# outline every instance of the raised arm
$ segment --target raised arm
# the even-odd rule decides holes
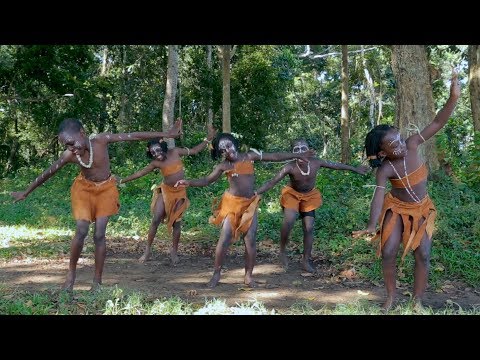
[[[182,120],[178,119],[172,128],[166,132],[143,132],[121,133],[113,134],[107,133],[103,133],[96,135],[95,139],[109,143],[123,141],[133,141],[146,140],[158,138],[178,138],[181,134],[182,124]]]
[[[408,142],[414,145],[418,145],[430,138],[443,128],[452,114],[458,100],[461,90],[457,72],[453,72],[451,82],[450,91],[450,95],[446,102],[444,106],[436,115],[432,122],[423,129],[420,134],[415,134],[408,138]]]
[[[387,180],[387,176],[378,169],[376,175],[376,185],[370,207],[370,215],[369,220],[367,225],[367,229],[352,232],[352,236],[355,238],[362,236],[362,235],[374,233],[376,228],[383,205],[384,201],[385,191],[385,187]]]
[[[67,163],[73,159],[73,154],[70,150],[66,150],[56,162],[55,162],[39,176],[31,183],[25,191],[16,192],[12,192],[11,195],[15,200],[13,201],[15,202],[23,200],[33,191],[39,186],[45,182],[57,172],[61,168]]]
[[[289,174],[292,169],[292,164],[288,164],[284,165],[280,171],[270,180],[261,185],[256,192],[258,195],[262,194],[267,191],[274,187],[276,184],[288,174]]]
[[[153,171],[156,167],[151,163],[144,168],[140,170],[125,178],[121,179],[120,178],[119,184],[123,184],[130,181],[137,179],[144,176],[149,173]]]
[[[346,164],[334,162],[323,160],[320,159],[320,163],[322,167],[329,168],[337,170],[347,170],[355,172],[363,175],[367,173],[370,169],[368,166],[362,166],[354,167]]]
[[[217,132],[218,131],[212,127],[214,126],[208,125],[208,133],[206,138],[200,143],[194,147],[190,149],[186,148],[178,148],[178,154],[182,156],[189,155],[195,155],[197,154],[206,148],[209,143],[211,143],[215,136]]]
[[[190,180],[184,179],[178,181],[175,185],[175,187],[180,186],[186,186],[203,187],[208,185],[216,181],[221,176],[225,169],[223,163],[218,165],[217,165],[209,175],[203,178]]]

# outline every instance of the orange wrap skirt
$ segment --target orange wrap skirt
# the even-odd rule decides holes
[[[178,221],[180,221],[185,210],[189,207],[190,203],[189,199],[187,198],[186,187],[181,186],[177,187],[173,187],[162,183],[153,190],[152,202],[150,208],[153,215],[156,202],[157,202],[160,192],[162,195],[165,207],[166,219],[167,228],[169,232],[173,232],[173,224]],[[184,200],[182,204],[178,206],[178,201]]]
[[[372,241],[380,239],[377,254],[380,257],[382,248],[389,238],[396,223],[399,220],[403,222],[402,244],[404,249],[402,257],[402,261],[410,249],[414,250],[419,246],[424,235],[426,233],[429,239],[433,236],[434,222],[436,215],[436,209],[432,201],[428,195],[419,203],[411,202],[403,202],[389,193],[385,197],[380,220],[380,229]],[[388,210],[392,211],[392,215],[388,222],[384,224],[385,216]],[[423,218],[423,222],[420,226],[419,223]]]
[[[281,192],[280,202],[283,208],[286,208],[294,210],[298,212],[308,212],[314,210],[318,208],[322,205],[322,198],[321,194],[319,190],[315,188],[310,191],[306,193],[302,193],[295,190],[289,186],[285,186]]]
[[[261,197],[257,194],[251,198],[240,197],[232,195],[226,191],[222,196],[219,203],[215,198],[212,208],[213,215],[209,218],[209,223],[216,225],[220,225],[228,217],[232,228],[232,232],[234,240],[235,241],[239,239],[240,235],[244,235],[250,228],[253,218],[258,208]]]
[[[120,207],[119,200],[119,193],[117,187],[115,178],[112,176],[107,180],[100,182],[95,182],[85,179],[81,173],[75,179],[71,188],[71,202],[73,215],[76,220],[85,220],[93,223],[97,218],[110,216],[118,213]]]

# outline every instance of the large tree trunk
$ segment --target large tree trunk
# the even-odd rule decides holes
[[[469,45],[468,50],[469,77],[469,88],[471,107],[475,134],[480,134],[480,45]]]
[[[211,86],[210,86],[208,90],[208,116],[207,125],[212,125],[213,123],[213,117],[212,102],[213,92]],[[212,75],[212,45],[207,45],[207,65],[209,76],[210,78]]]
[[[431,122],[435,115],[435,111],[427,57],[425,46],[421,45],[394,45],[392,48],[392,68],[396,83],[396,117],[395,124],[400,130],[404,136],[408,136],[407,129],[409,123],[416,125],[421,130]],[[439,165],[434,138],[427,141],[424,145],[419,147],[419,152],[426,162],[430,170],[434,170],[438,169]]]
[[[348,45],[342,45],[342,58],[341,81],[342,79],[341,88],[341,161],[344,163],[348,163],[350,159],[349,142],[349,127],[348,104],[348,62]]]
[[[222,131],[226,133],[231,133],[230,101],[230,69],[231,49],[231,45],[220,45],[220,50],[222,65],[223,87],[223,99],[222,104],[223,122]]]
[[[174,108],[176,96],[178,77],[178,45],[168,45],[168,57],[167,76],[165,96],[164,100],[162,118],[162,129],[164,132],[169,130],[173,126],[174,120]],[[166,139],[169,148],[173,148],[175,145],[174,139]]]

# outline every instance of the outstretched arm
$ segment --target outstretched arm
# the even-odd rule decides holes
[[[307,161],[315,155],[315,151],[311,149],[303,153],[281,152],[270,153],[266,153],[259,151],[258,153],[252,151],[248,152],[248,156],[251,160],[262,161],[270,161],[275,162],[294,159],[298,158]]]
[[[39,186],[45,182],[57,172],[61,168],[67,163],[72,161],[73,154],[70,150],[66,150],[57,161],[52,164],[52,165],[33,181],[25,191],[16,192],[12,192],[11,195],[15,200],[13,201],[15,202],[23,200],[33,191]]]
[[[260,187],[256,192],[259,195],[271,189],[272,188],[282,179],[288,174],[289,174],[292,168],[292,164],[287,164],[282,167],[282,168],[271,180],[267,181],[262,185]]]
[[[444,106],[436,115],[433,121],[422,130],[420,134],[415,134],[411,136],[408,140],[414,145],[418,145],[430,138],[443,128],[452,114],[457,102],[460,95],[461,88],[460,87],[460,83],[458,79],[458,75],[455,71],[452,76],[450,90],[450,95],[447,101]]]
[[[146,140],[158,138],[178,138],[181,134],[182,124],[182,120],[178,119],[172,128],[166,132],[143,132],[121,133],[113,134],[107,133],[103,133],[96,135],[95,139],[109,143],[123,141],[133,141]]]
[[[377,170],[376,179],[376,186],[374,191],[374,195],[371,202],[370,211],[370,215],[369,220],[367,225],[367,229],[352,232],[352,237],[357,238],[365,234],[369,234],[374,233],[383,207],[385,191],[385,187],[387,179],[386,175],[379,170]]]
[[[367,173],[370,169],[368,166],[364,166],[364,165],[356,167],[351,166],[346,164],[334,162],[332,162],[324,160],[320,160],[321,166],[324,167],[333,169],[338,170],[347,170],[355,172],[363,175]]]
[[[125,183],[136,179],[142,177],[151,172],[156,168],[151,162],[150,164],[141,170],[140,170],[125,178],[121,179],[120,178],[119,184],[123,184]]]
[[[211,143],[215,136],[217,132],[218,131],[212,127],[214,126],[209,125],[208,128],[208,132],[207,136],[201,143],[190,149],[186,148],[177,148],[178,150],[178,154],[182,156],[189,155],[195,155],[202,151],[204,149],[205,149],[208,144]]]
[[[222,174],[224,170],[224,166],[223,163],[218,165],[217,165],[209,175],[203,178],[198,179],[190,180],[183,179],[178,181],[175,185],[175,187],[180,186],[186,186],[203,187],[208,185],[216,181]]]

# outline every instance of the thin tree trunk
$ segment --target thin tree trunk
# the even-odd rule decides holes
[[[369,116],[370,126],[372,129],[375,125],[375,90],[372,77],[371,76],[367,67],[366,59],[364,55],[364,48],[362,44],[361,46],[361,50],[362,50],[361,54],[362,62],[365,78],[367,83],[367,87],[369,91],[370,103],[369,112]]]
[[[344,164],[349,162],[349,127],[348,104],[348,45],[342,45],[342,58],[341,81],[342,79],[341,88],[341,160]]]
[[[165,96],[164,100],[162,116],[162,130],[167,131],[173,126],[174,120],[174,110],[177,87],[178,77],[178,45],[168,45],[168,57],[167,76]],[[169,148],[173,148],[175,145],[174,139],[166,139]]]
[[[376,125],[379,125],[383,116],[383,105],[382,96],[383,96],[381,88],[380,87],[378,98],[378,115]]]
[[[475,134],[480,134],[480,45],[469,45],[468,50],[469,77],[469,88],[471,108],[473,120],[474,130]]]
[[[226,133],[231,133],[231,126],[230,103],[230,69],[231,49],[231,45],[221,45],[220,49],[222,64],[223,89],[222,112],[222,131]]]
[[[396,83],[396,117],[395,124],[405,136],[409,135],[406,130],[409,123],[416,125],[421,130],[433,120],[435,113],[432,89],[430,81],[430,75],[427,56],[425,46],[421,45],[394,45],[392,48],[392,68]],[[419,152],[426,162],[430,170],[438,170],[439,164],[434,138],[426,142],[424,146],[419,146]]]
[[[107,66],[108,48],[108,47],[109,46],[105,45],[102,52],[102,64],[100,74],[100,76],[105,76],[106,74]]]
[[[213,91],[211,87],[212,86],[209,86],[208,93],[208,116],[207,125],[212,125],[213,123],[213,112],[212,108],[213,96]],[[209,77],[210,81],[212,74],[212,45],[207,45],[207,65]],[[210,84],[212,83],[209,81],[209,85]]]
[[[121,54],[122,60],[122,67],[121,72],[122,70],[121,87],[120,107],[119,116],[119,122],[122,126],[122,127],[127,124],[125,124],[126,114],[126,110],[127,96],[126,92],[127,72],[126,66],[127,62],[127,56],[126,45],[122,45],[122,50]]]

